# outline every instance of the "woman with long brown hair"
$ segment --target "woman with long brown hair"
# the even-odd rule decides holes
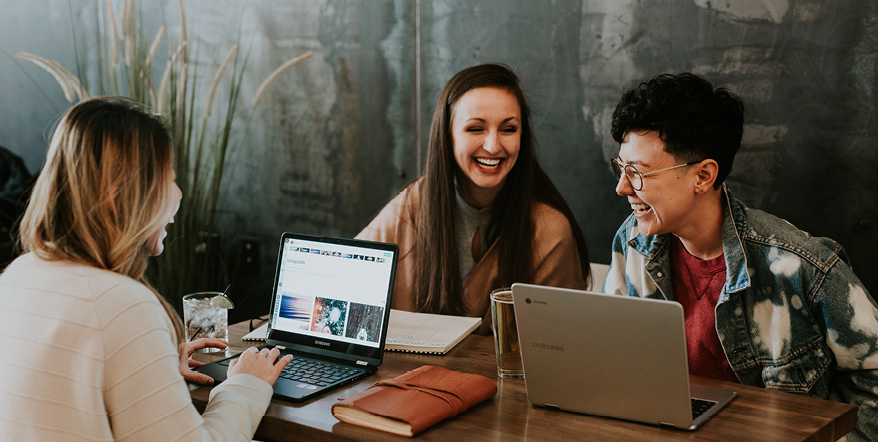
[[[229,380],[214,389],[202,417],[193,406],[184,377],[200,380],[188,367],[188,357],[197,347],[226,345],[218,340],[183,343],[183,327],[177,312],[143,279],[148,257],[162,253],[166,225],[172,221],[182,197],[173,172],[171,139],[161,121],[126,99],[105,97],[87,100],[72,107],[62,118],[50,144],[46,163],[38,178],[20,226],[20,242],[24,251],[0,276],[0,406],[0,432],[7,440],[250,440],[272,397],[272,384],[291,357],[278,360],[279,350],[247,351],[229,368]]]
[[[433,116],[424,175],[407,186],[384,208],[357,237],[395,243],[401,247],[392,307],[403,310],[485,317],[480,332],[490,333],[489,292],[493,289],[521,282],[585,289],[589,275],[589,261],[583,235],[569,207],[538,163],[529,109],[517,77],[508,67],[497,64],[485,64],[464,69],[452,78],[441,93]]]

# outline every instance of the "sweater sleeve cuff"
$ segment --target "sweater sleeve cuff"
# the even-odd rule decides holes
[[[255,376],[247,374],[239,373],[229,378],[211,391],[208,399],[212,401],[216,395],[227,389],[232,389],[243,392],[250,389],[254,398],[264,399],[266,409],[273,394],[273,387],[267,382]]]
[[[236,374],[211,390],[207,407],[202,415],[207,432],[222,435],[242,434],[252,438],[271,401],[273,389],[269,383],[255,376],[244,374]]]

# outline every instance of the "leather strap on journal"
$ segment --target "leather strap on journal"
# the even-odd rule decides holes
[[[475,405],[495,395],[497,388],[495,381],[484,376],[454,371],[434,366],[423,366],[392,379],[379,381],[364,391],[334,404],[333,409],[337,407],[351,407],[373,415],[395,420],[410,425],[413,433],[415,434],[445,419],[459,415]]]
[[[406,390],[413,390],[432,395],[445,401],[455,416],[467,410],[468,407],[464,404],[463,400],[454,393],[435,389],[419,384],[405,383],[392,379],[377,382],[372,386],[389,386]]]

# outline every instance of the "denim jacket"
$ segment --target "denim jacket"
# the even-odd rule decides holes
[[[857,428],[847,436],[847,440],[878,440],[878,310],[875,302],[852,270],[842,247],[831,239],[813,237],[781,219],[759,210],[747,208],[724,188],[725,209],[722,230],[722,241],[728,277],[715,308],[717,333],[731,367],[741,383],[849,403],[858,407]],[[611,267],[604,286],[604,293],[674,300],[668,235],[645,236],[639,233],[633,214],[620,227],[614,238]]]

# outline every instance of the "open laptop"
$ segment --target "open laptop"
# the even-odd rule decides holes
[[[689,383],[684,317],[681,305],[675,302],[606,294],[517,283],[512,286],[514,306],[528,398],[536,405],[593,415],[597,415],[693,430],[716,413],[738,394],[734,391]]]
[[[320,237],[284,232],[281,239],[269,319],[266,346],[281,348],[281,356],[290,353],[294,357],[274,386],[274,395],[293,400],[304,400],[375,372],[382,361],[399,247],[392,244],[349,239]],[[201,366],[198,370],[211,376],[218,382],[225,380],[229,363],[235,356]]]

